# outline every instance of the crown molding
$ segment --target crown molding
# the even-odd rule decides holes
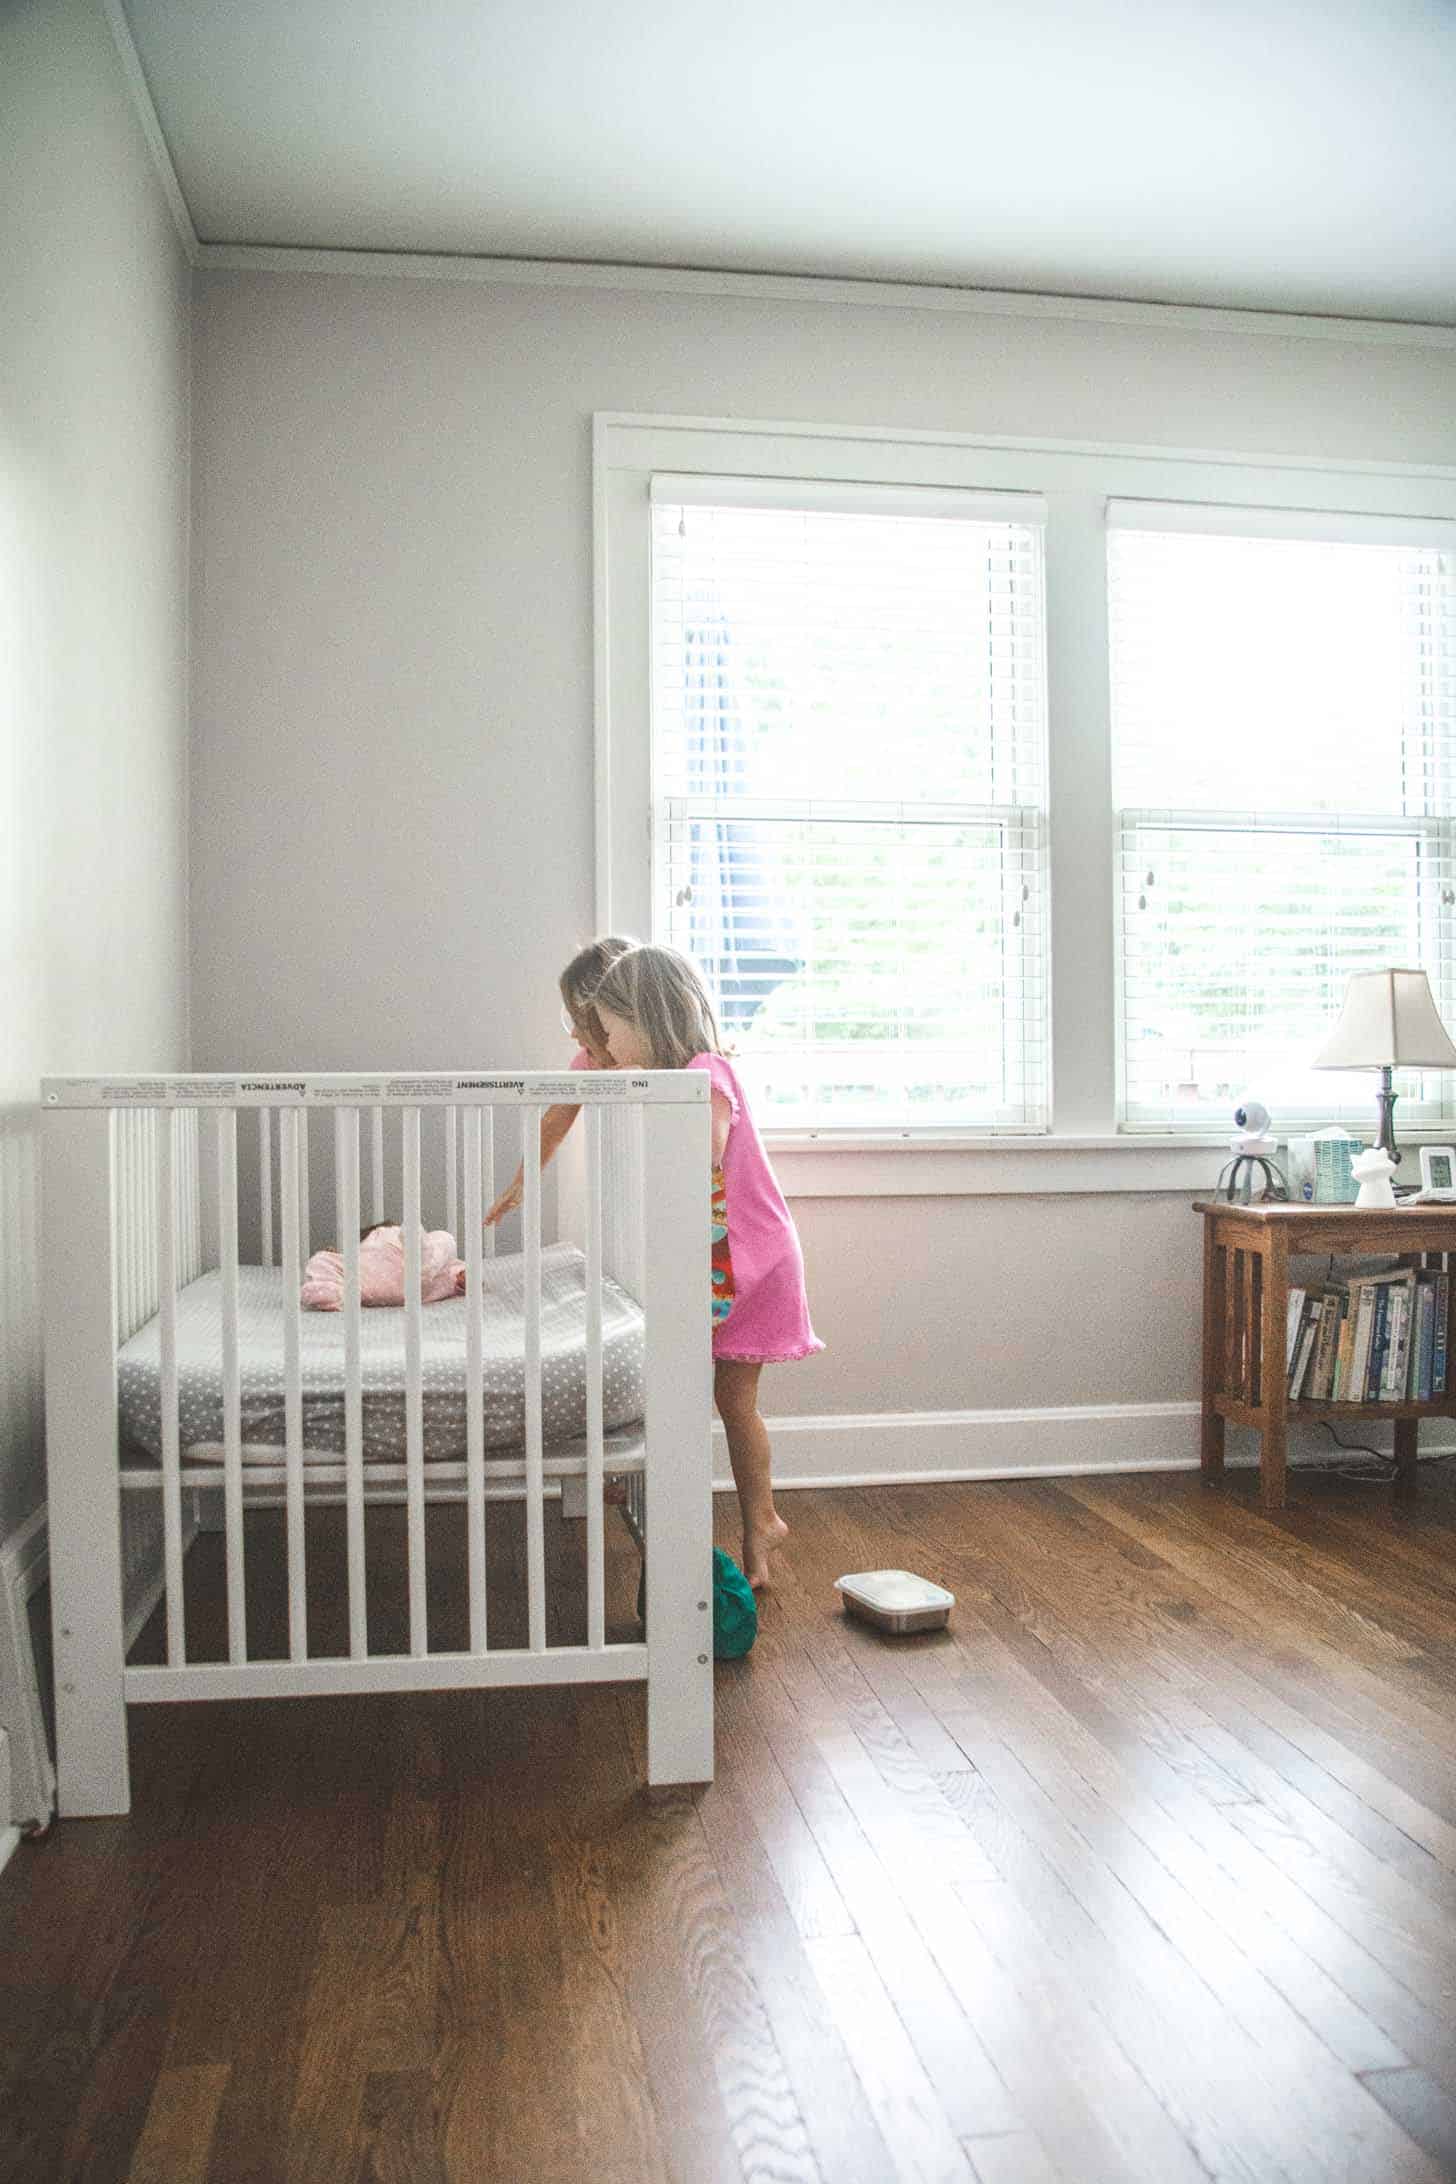
[[[187,262],[196,267],[201,246],[164,135],[121,0],[100,0],[100,8],[111,33],[128,91]]]
[[[1425,323],[1301,315],[1276,312],[872,280],[521,258],[199,242],[193,262],[202,270],[412,279],[534,287],[609,290],[827,306],[884,308],[1027,319],[1046,319],[1279,338],[1314,339],[1356,345],[1456,349],[1456,328]]]

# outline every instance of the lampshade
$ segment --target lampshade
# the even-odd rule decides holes
[[[1392,969],[1354,974],[1349,981],[1341,1017],[1311,1065],[1317,1068],[1341,1069],[1365,1067],[1456,1067],[1456,1049],[1439,1018],[1424,970]]]

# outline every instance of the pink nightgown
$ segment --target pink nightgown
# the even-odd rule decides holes
[[[823,1349],[810,1323],[801,1250],[794,1223],[778,1187],[732,1064],[722,1054],[702,1053],[686,1066],[707,1073],[715,1090],[728,1097],[732,1118],[722,1163],[729,1248],[736,1293],[730,1314],[714,1326],[712,1346],[714,1358],[762,1363],[802,1358]]]

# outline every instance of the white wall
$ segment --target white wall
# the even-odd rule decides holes
[[[189,275],[100,10],[88,0],[10,0],[0,14],[0,860],[0,1539],[43,1498],[38,1280],[38,1152],[34,1103],[41,1074],[174,1067],[186,1060],[186,609]]]
[[[316,274],[210,271],[198,277],[195,395],[195,769],[192,900],[195,1063],[199,1068],[553,1063],[563,1058],[553,976],[592,925],[591,416],[600,409],[873,425],[1360,460],[1456,463],[1456,348],[1354,344],[1253,332],[712,297]],[[1186,1195],[805,1199],[797,1203],[824,1357],[769,1375],[769,1411],[815,1413],[1156,1402],[1195,1394],[1198,1231]]]

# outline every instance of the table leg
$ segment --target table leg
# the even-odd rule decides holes
[[[1404,1500],[1413,1496],[1416,1490],[1418,1455],[1418,1421],[1414,1419],[1399,1419],[1394,1424],[1394,1450],[1396,1469],[1394,1487],[1396,1498]]]
[[[1223,1474],[1226,1424],[1214,1405],[1221,1385],[1224,1343],[1224,1280],[1223,1251],[1215,1242],[1215,1219],[1205,1215],[1203,1278],[1203,1338],[1201,1436],[1201,1468],[1205,1481]]]
[[[1285,1507],[1287,1462],[1287,1382],[1285,1360],[1288,1289],[1288,1251],[1283,1237],[1270,1235],[1262,1256],[1260,1339],[1260,1409],[1262,1416],[1260,1470],[1262,1507],[1271,1513]]]

